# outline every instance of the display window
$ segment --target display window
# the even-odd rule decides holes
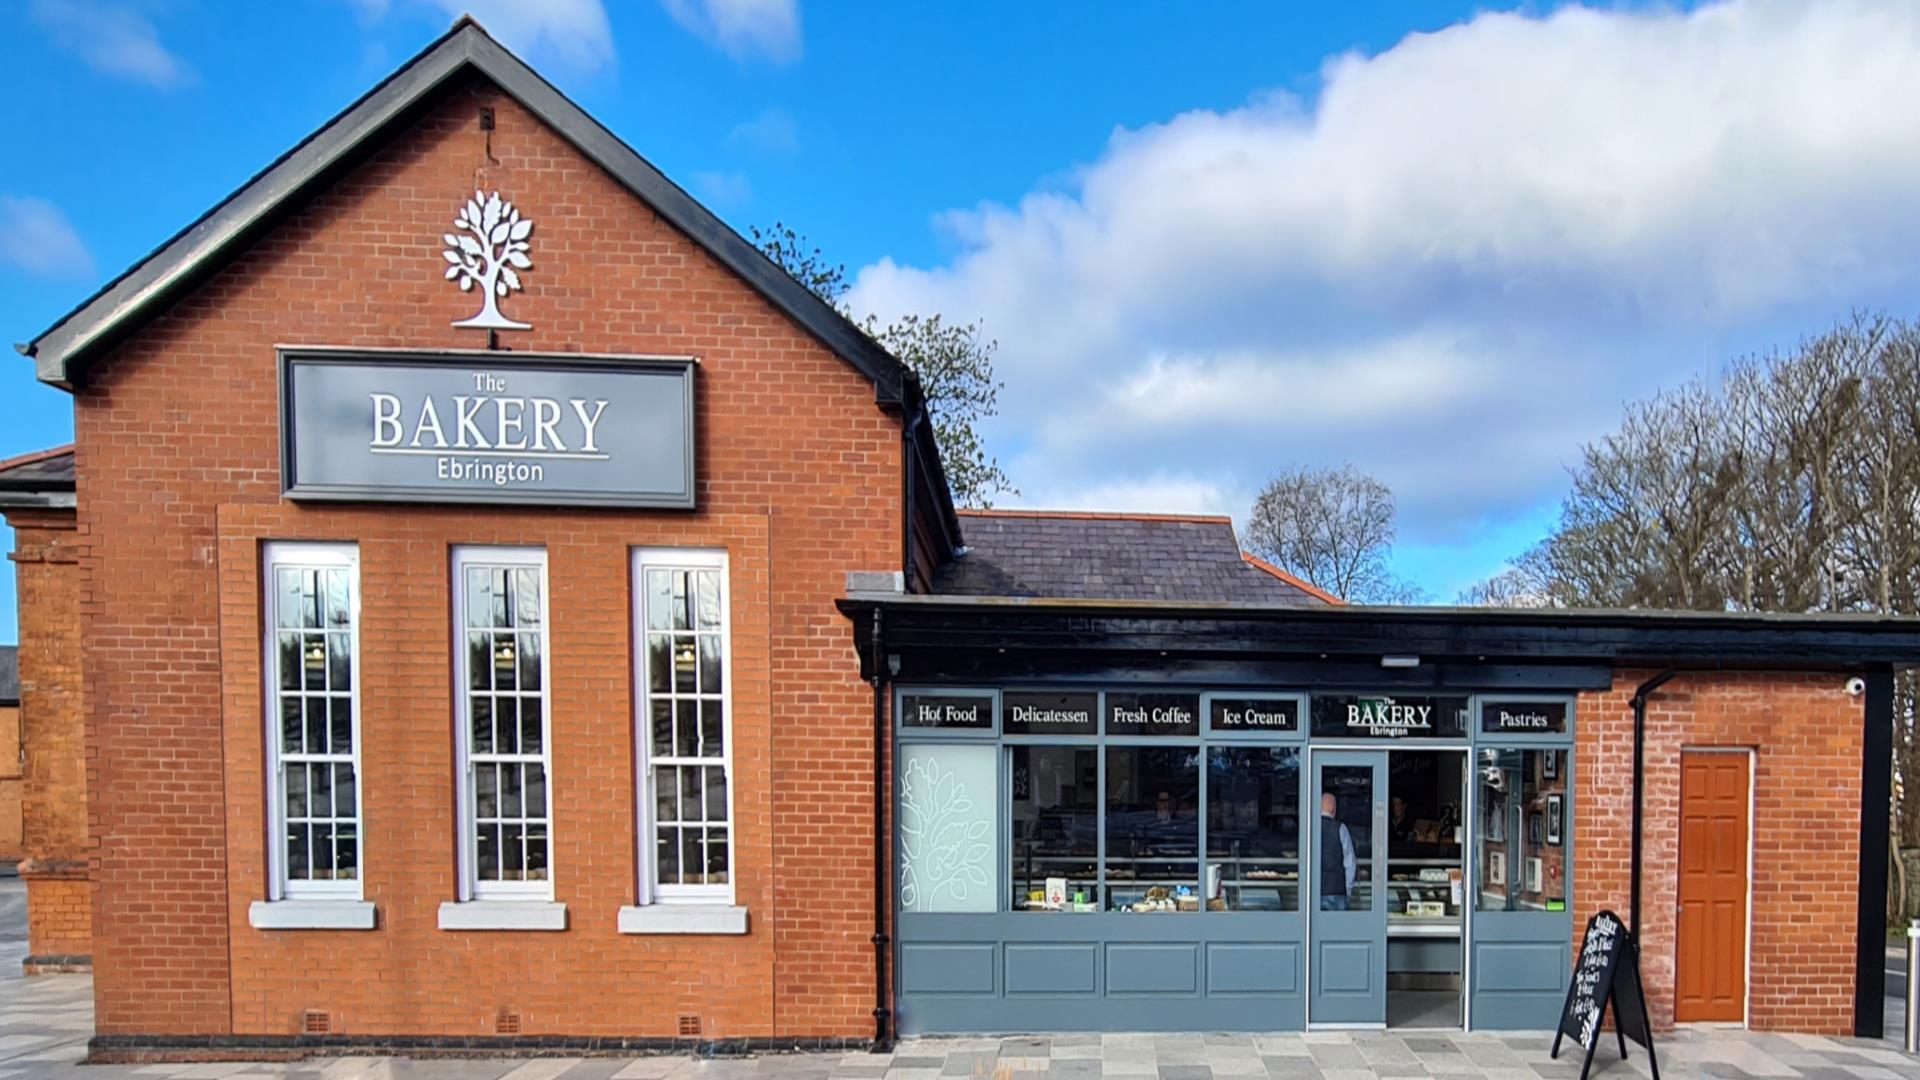
[[[1481,819],[1477,837],[1476,906],[1479,911],[1567,911],[1568,768],[1567,753],[1564,749],[1484,748],[1478,752],[1478,806]]]
[[[1097,749],[1087,746],[1017,746],[1007,748],[1011,766],[1010,800],[1011,848],[1011,910],[1096,910],[1098,889],[1100,806]]]
[[[1105,869],[1108,909],[1138,912],[1198,911],[1201,906],[1198,851],[1200,835],[1199,748],[1195,746],[1143,747],[1110,745],[1106,751],[1106,842]]]
[[[1458,926],[1464,899],[1462,854],[1463,850],[1466,750],[1430,750],[1413,748],[1393,751],[1388,758],[1388,812],[1386,825],[1388,917],[1394,926]]]
[[[1293,747],[1214,746],[1208,750],[1207,795],[1207,908],[1224,911],[1297,911],[1300,907],[1299,847],[1301,750]]]

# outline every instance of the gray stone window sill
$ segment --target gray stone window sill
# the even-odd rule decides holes
[[[339,899],[284,899],[276,901],[253,901],[249,909],[249,923],[254,929],[273,930],[371,930],[376,927],[375,906],[371,901]]]
[[[623,934],[745,935],[748,931],[748,910],[744,907],[715,904],[683,904],[652,904],[644,906],[623,906],[618,913],[618,931]]]
[[[438,925],[441,930],[504,931],[564,931],[567,927],[567,912],[565,903],[516,900],[473,900],[461,902],[443,902],[439,908]]]

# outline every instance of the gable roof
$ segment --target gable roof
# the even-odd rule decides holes
[[[0,508],[45,508],[68,509],[75,507],[76,478],[74,448],[72,443],[0,460]]]
[[[1321,606],[1339,602],[1322,591],[1243,554],[1227,516],[1073,512],[961,510],[967,547],[935,572],[932,592],[942,596],[1046,597],[1051,599],[1264,604],[1286,606]]]
[[[920,392],[913,373],[845,316],[817,297],[484,31],[470,16],[462,16],[446,34],[218,204],[18,350],[34,359],[39,380],[70,390],[82,383],[91,362],[200,282],[312,194],[370,155],[425,110],[440,90],[470,70],[484,75],[649,205],[826,346],[873,381],[877,402],[917,407]]]

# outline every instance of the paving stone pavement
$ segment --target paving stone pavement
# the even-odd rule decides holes
[[[1445,1080],[1577,1080],[1580,1062],[1564,1048],[1560,1061],[1549,1058],[1550,1035],[1441,1032],[1369,1033],[1322,1032],[1263,1035],[1133,1034],[905,1039],[889,1054],[770,1054],[753,1057],[701,1059],[683,1056],[486,1060],[365,1057],[316,1058],[292,1063],[208,1063],[184,1065],[90,1066],[81,1064],[92,1025],[91,980],[84,975],[0,978],[0,1079],[143,1080],[769,1080],[1316,1080],[1432,1077]],[[1920,1058],[1908,1057],[1886,1042],[1692,1028],[1661,1039],[1658,1048],[1663,1078],[1806,1078],[1810,1080],[1920,1080]],[[1594,1075],[1619,1080],[1647,1078],[1646,1054],[1635,1045],[1624,1063],[1605,1042],[1596,1054]]]

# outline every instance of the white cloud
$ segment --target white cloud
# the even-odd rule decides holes
[[[736,170],[728,171],[704,170],[692,172],[689,177],[690,183],[696,195],[701,201],[718,209],[728,210],[740,208],[751,202],[753,193],[750,180],[744,173]]]
[[[787,63],[799,59],[802,49],[802,34],[798,0],[661,0],[665,10],[681,26],[739,60],[758,54],[778,63]]]
[[[942,265],[911,268],[886,259],[859,271],[850,300],[859,313],[936,312],[980,320],[1001,345],[1002,411],[988,433],[1031,506],[1056,493],[1147,491],[1175,476],[1212,490],[1238,516],[1265,475],[1292,462],[1358,463],[1394,485],[1411,542],[1457,539],[1554,497],[1580,444],[1615,421],[1622,402],[1729,358],[1726,342],[1748,347],[1822,325],[1856,304],[1910,306],[1920,275],[1920,79],[1920,4],[1755,2],[1693,10],[1565,8],[1540,17],[1492,13],[1371,55],[1328,60],[1314,94],[1264,93],[1229,111],[1196,110],[1141,129],[1116,131],[1099,157],[1010,206],[986,204],[935,217],[957,253]]]
[[[160,89],[171,89],[194,81],[194,72],[162,43],[154,25],[139,8],[130,3],[109,3],[96,0],[34,0],[30,10],[33,20],[50,34],[59,46],[79,56],[87,66],[100,73],[141,82]]]
[[[1187,471],[1170,471],[1092,488],[1041,486],[1023,491],[1018,503],[1062,510],[1123,511],[1199,514],[1244,514],[1238,491],[1216,478]]]
[[[729,134],[729,145],[773,156],[789,156],[799,151],[798,125],[791,113],[779,107],[772,107],[762,111],[751,119],[736,125]]]
[[[60,209],[45,200],[29,197],[0,195],[0,263],[36,276],[91,276],[94,270],[94,262],[86,246]]]
[[[386,16],[397,2],[406,7],[429,9],[448,22],[470,13],[488,33],[518,54],[541,59],[549,58],[577,71],[590,72],[612,63],[615,58],[612,33],[603,0],[352,0],[366,21],[375,22]]]

